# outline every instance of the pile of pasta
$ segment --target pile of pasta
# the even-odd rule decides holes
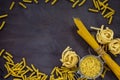
[[[104,25],[102,25],[101,28],[91,27],[93,29],[97,30],[96,38],[98,42],[99,43],[104,46],[107,46],[109,51],[114,55],[120,54],[120,38],[114,38],[114,34],[113,30],[108,28],[107,26],[105,30],[104,27]]]
[[[92,55],[88,55],[84,57],[83,58],[80,62],[80,73],[84,76],[88,78],[93,79],[99,76],[101,73],[103,69],[103,66],[99,58],[96,57]]]
[[[5,69],[6,67],[7,74],[3,77],[6,79],[10,77],[11,75],[13,78],[13,80],[49,80],[47,79],[52,80],[77,80],[79,78],[80,80],[80,78],[75,76],[76,71],[78,71],[78,67],[77,66],[79,59],[78,55],[73,51],[75,53],[71,53],[72,49],[73,48],[68,47],[63,51],[62,55],[62,59],[59,60],[63,61],[62,63],[64,64],[64,61],[69,58],[68,62],[70,63],[69,66],[63,65],[60,67],[54,67],[52,71],[51,70],[51,74],[49,78],[48,75],[39,71],[39,69],[37,69],[33,64],[29,65],[31,66],[27,65],[26,59],[25,58],[21,58],[23,59],[19,62],[17,63],[15,63],[14,58],[11,53],[8,52],[4,49],[3,48],[0,52],[0,57],[3,57],[6,61],[4,65]],[[68,52],[67,55],[64,55],[66,51]],[[75,61],[73,60],[76,59]],[[70,50],[70,54],[69,52]],[[73,65],[70,65],[71,64]]]
[[[25,58],[21,58],[23,59],[19,62],[17,63],[14,62],[13,57],[9,52],[5,51],[5,49],[2,49],[0,53],[0,56],[4,56],[3,57],[6,61],[6,63],[4,65],[7,71],[7,75],[4,76],[5,79],[11,77],[9,76],[13,76],[13,80],[46,80],[48,77],[49,76],[39,71],[39,69],[37,69],[32,63],[31,66],[28,66],[26,62]],[[28,74],[29,72],[29,76]]]

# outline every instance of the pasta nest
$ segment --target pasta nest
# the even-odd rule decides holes
[[[108,44],[108,48],[111,53],[117,55],[115,54],[120,54],[120,38],[118,38],[111,40],[112,41]]]
[[[72,47],[71,49],[69,46],[63,51],[62,56],[63,57],[59,60],[62,62],[62,66],[64,66],[68,68],[71,68],[76,67],[79,60],[79,58],[75,51],[72,51]]]
[[[96,37],[97,41],[101,44],[106,44],[110,42],[113,38],[114,32],[110,29],[107,27],[106,29],[102,29],[97,31]]]

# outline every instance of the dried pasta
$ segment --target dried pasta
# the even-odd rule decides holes
[[[7,17],[9,15],[7,14],[3,14],[5,15],[0,15],[0,19],[3,18]]]
[[[93,79],[101,73],[102,67],[101,61],[97,58],[94,56],[90,55],[85,57],[80,61],[80,73],[87,78]]]
[[[79,60],[79,58],[75,51],[71,51],[73,50],[68,46],[63,52],[62,54],[62,58],[60,60],[62,63],[62,65],[68,68],[76,67],[77,64]]]
[[[32,3],[32,0],[23,0],[23,2],[30,3]]]
[[[0,27],[0,30],[2,30],[6,22],[7,21],[3,21]]]
[[[97,30],[96,38],[99,43],[102,44],[106,44],[110,42],[113,38],[114,33],[111,29],[110,30],[107,26],[106,29],[102,29],[104,28],[104,24],[103,26],[102,24],[101,29]],[[90,27],[93,29],[96,29],[92,27]]]
[[[19,5],[23,7],[23,8],[27,8],[28,7],[21,2],[19,2]]]
[[[118,54],[120,54],[120,39],[118,38],[112,40],[111,41],[108,45],[108,48],[111,53],[115,55]]]
[[[13,57],[10,53],[6,52],[5,53],[3,56],[3,57],[6,61],[6,63],[4,65],[8,73],[4,76],[5,79],[9,77],[9,76],[13,76],[14,79],[12,80],[46,80],[48,77],[46,74],[42,73],[36,68],[35,67],[32,63],[30,68],[29,66],[28,66],[26,62],[25,58],[22,58],[22,61],[18,63],[15,63],[13,59]],[[6,50],[2,49],[0,53],[1,53],[2,56],[2,53]],[[28,74],[29,72],[29,76]]]
[[[113,15],[115,14],[115,10],[109,7],[108,2],[107,4],[108,0],[101,1],[99,0],[93,0],[94,8],[95,6],[95,11],[90,9],[88,10],[92,12],[101,12],[101,13],[103,17],[108,19],[108,24],[111,24],[112,23]],[[98,10],[99,11],[97,11],[97,10]]]
[[[12,10],[15,5],[15,2],[13,1],[10,6],[9,9],[10,10]]]
[[[0,52],[0,56],[2,56],[2,55],[5,50],[6,49],[2,49]]]

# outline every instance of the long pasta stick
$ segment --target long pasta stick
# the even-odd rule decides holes
[[[95,50],[98,54],[102,54],[102,56],[101,56],[105,62],[113,72],[119,80],[120,80],[120,66],[106,53],[99,45],[89,32],[84,25],[80,19],[76,18],[72,19],[74,20],[74,22],[78,28],[80,30],[77,31],[80,36]]]

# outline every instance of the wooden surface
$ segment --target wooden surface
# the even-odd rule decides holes
[[[6,21],[6,25],[4,27],[2,31],[0,31],[0,50],[4,48],[7,51],[11,53],[14,57],[15,62],[19,62],[23,57],[25,57],[28,64],[28,65],[33,64],[42,72],[43,72],[49,75],[52,69],[56,66],[61,66],[61,64],[60,60],[62,51],[68,46],[69,46],[78,53],[79,56],[82,57],[88,54],[88,50],[89,46],[88,45],[76,32],[76,28],[72,18],[77,17],[81,19],[88,29],[89,31],[93,32],[90,28],[90,26],[93,26],[100,27],[102,24],[114,30],[114,38],[119,37],[120,37],[120,1],[118,0],[109,0],[109,6],[115,10],[116,12],[113,18],[112,24],[108,25],[107,23],[107,19],[103,18],[100,13],[93,13],[88,11],[88,8],[94,8],[93,3],[92,5],[92,0],[87,0],[85,4],[83,6],[72,9],[72,3],[71,3],[67,0],[60,0],[53,6],[50,5],[50,3],[45,4],[44,0],[39,0],[39,4],[34,4],[36,3],[30,4],[26,4],[28,8],[26,9],[25,9],[18,5],[17,0],[15,6],[13,10],[9,12],[9,6],[12,0],[0,0],[0,15],[6,13],[10,14],[7,18],[3,19],[0,19],[0,23],[4,19]],[[3,77],[6,73],[6,69],[4,67],[5,60],[1,57],[0,58],[0,80],[12,80],[12,77],[11,77],[7,79],[2,79],[2,75]],[[109,73],[108,71],[104,79],[98,78],[95,80],[117,80],[117,79],[114,74],[110,71]],[[117,56],[119,57],[113,57],[115,56],[111,55],[114,60],[119,64],[120,64],[120,55]]]

